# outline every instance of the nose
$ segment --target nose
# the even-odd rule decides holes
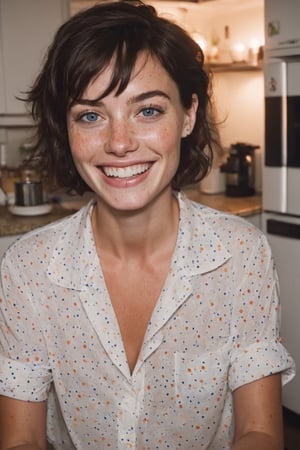
[[[110,124],[108,134],[108,138],[106,144],[106,153],[113,153],[119,156],[123,156],[130,152],[134,151],[138,148],[138,143],[132,126],[125,120],[121,119],[116,120],[112,120]]]

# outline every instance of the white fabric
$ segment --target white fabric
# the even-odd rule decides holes
[[[242,385],[277,372],[283,372],[283,383],[294,377],[294,363],[278,338],[279,312],[276,275],[269,247],[263,234],[251,224],[238,217],[224,214],[192,202],[178,193],[180,209],[180,228],[169,274],[150,321],[134,373],[130,374],[117,322],[96,253],[90,218],[92,202],[74,215],[27,234],[9,249],[2,263],[1,276],[2,280],[0,330],[1,353],[0,372],[0,393],[23,400],[38,401],[48,398],[48,437],[57,449],[130,449],[143,450],[166,449],[230,449],[234,425],[232,415],[232,390]]]

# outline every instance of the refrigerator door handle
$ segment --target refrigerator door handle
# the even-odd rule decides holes
[[[282,221],[274,219],[268,219],[267,222],[267,233],[271,235],[275,235],[295,239],[300,239],[300,224]]]

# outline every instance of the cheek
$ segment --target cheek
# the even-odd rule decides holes
[[[75,160],[83,161],[87,161],[91,159],[92,155],[92,151],[94,147],[93,143],[89,137],[85,134],[81,133],[76,130],[71,128],[69,131],[69,142],[72,155]]]
[[[173,127],[166,127],[163,133],[159,137],[156,141],[156,147],[161,155],[164,161],[165,161],[167,173],[169,173],[173,178],[178,168],[180,160],[181,138],[178,126],[174,125]]]
[[[148,130],[143,130],[143,133],[139,133],[139,140],[149,144],[155,148],[160,152],[167,153],[171,152],[173,153],[180,147],[181,139],[181,124],[177,124],[175,120],[172,124],[158,126]]]
[[[175,159],[177,155],[179,157],[181,145],[181,128],[177,125],[179,124],[173,124],[175,125],[170,128],[168,127],[165,131],[160,138],[159,142],[161,142],[161,146],[164,152],[169,155],[170,153],[174,158]]]

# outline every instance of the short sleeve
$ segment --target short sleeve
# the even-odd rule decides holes
[[[0,393],[3,395],[26,401],[42,401],[47,399],[48,394],[50,387],[49,380],[50,382],[50,374],[47,368],[41,367],[31,366],[6,357],[2,353],[0,356]]]
[[[19,261],[15,260],[13,265],[9,252],[4,258],[1,265],[0,306],[0,394],[22,400],[33,401],[41,401],[46,399],[50,386],[52,376],[48,361],[47,351],[43,335],[31,297],[26,291],[26,283],[23,279]]]
[[[295,376],[295,365],[291,356],[281,342],[280,333],[280,308],[278,279],[270,247],[264,235],[259,233],[248,256],[240,266],[239,281],[235,302],[233,306],[232,324],[233,348],[229,373],[229,385],[232,391],[245,384],[275,373],[282,373],[282,381],[284,385]]]

